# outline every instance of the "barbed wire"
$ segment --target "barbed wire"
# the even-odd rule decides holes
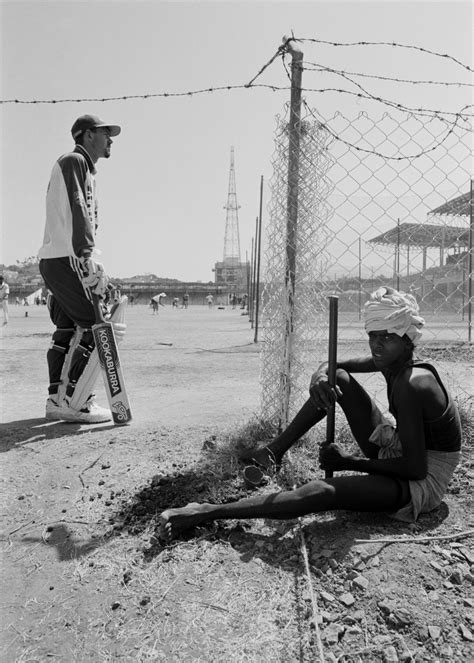
[[[470,72],[474,72],[474,69],[459,60],[453,56],[415,45],[408,45],[395,42],[387,42],[383,41],[379,42],[366,41],[354,42],[336,42],[311,38],[298,37],[296,40],[302,42],[309,42],[340,47],[367,46],[388,46],[396,48],[416,50],[423,53],[450,60]],[[290,40],[287,40],[286,43],[287,45]]]
[[[323,124],[334,139],[344,144],[348,147],[354,150],[374,155],[387,160],[397,161],[417,159],[435,150],[445,142],[454,131],[461,119],[465,120],[469,116],[473,114],[464,114],[465,109],[473,107],[473,104],[467,104],[461,110],[456,113],[443,112],[426,109],[413,109],[398,103],[375,96],[368,92],[358,83],[346,76],[346,79],[364,92],[356,93],[345,90],[338,90],[343,92],[384,104],[412,116],[417,116],[429,117],[443,122],[449,126],[445,135],[432,146],[414,154],[397,156],[386,155],[372,148],[364,148],[342,138],[335,133],[326,123],[316,116],[315,112],[307,104],[306,100],[302,99],[302,103],[308,112],[318,123]],[[291,75],[285,62],[285,52],[282,59],[284,69],[288,78],[291,83]],[[449,114],[454,116],[454,120],[448,125],[448,120],[441,116]],[[466,130],[472,131],[470,127]]]
[[[336,134],[328,125],[328,124],[316,116],[318,115],[310,108],[305,100],[302,100],[302,103],[310,115],[329,132],[334,139],[340,142],[348,147],[357,151],[375,155],[386,160],[396,161],[409,160],[413,160],[432,152],[442,145],[454,131],[458,124],[460,117],[459,115],[455,118],[443,138],[437,141],[434,145],[419,152],[411,155],[393,156],[384,154],[374,149],[364,148],[344,139]]]
[[[291,90],[291,85],[286,86],[267,84],[246,84],[244,85],[230,85],[191,90],[183,92],[171,92],[138,94],[109,97],[68,98],[58,99],[46,99],[26,100],[16,99],[0,100],[0,104],[52,104],[94,102],[95,103],[141,99],[183,97],[191,97],[195,95],[225,91],[264,88],[274,92]],[[398,110],[413,114],[424,115],[439,119],[447,115],[471,117],[474,113],[466,113],[465,109],[472,108],[474,104],[465,105],[462,110],[457,112],[422,108],[411,108],[397,102],[378,97],[369,93],[358,93],[340,88],[315,88],[302,86],[302,92],[326,93],[331,92],[364,98],[386,104]]]
[[[339,75],[344,75],[375,79],[384,81],[404,83],[416,85],[432,85],[441,86],[464,87],[474,87],[474,83],[440,81],[428,80],[420,80],[408,79],[372,74],[367,74],[359,72],[352,72],[333,68],[317,63],[303,61],[304,69],[310,71],[317,71],[321,73],[331,73]]]
[[[45,104],[68,103],[97,102],[123,101],[127,100],[140,99],[186,97],[202,94],[223,91],[228,91],[236,89],[245,89],[249,86],[242,84],[237,85],[228,85],[211,87],[185,91],[183,92],[165,92],[151,93],[135,94],[107,97],[91,97],[52,99],[42,99],[26,100],[16,99],[0,100],[0,104]],[[274,86],[267,85],[263,87],[271,88]]]
[[[452,56],[440,53],[421,47],[402,44],[394,42],[356,42],[348,43],[327,41],[310,38],[297,38],[293,36],[285,39],[267,63],[263,65],[254,77],[246,84],[230,84],[218,86],[213,86],[180,92],[155,92],[139,94],[132,94],[104,97],[87,97],[52,99],[12,99],[0,100],[0,105],[7,104],[25,104],[29,105],[40,104],[107,102],[140,99],[192,97],[191,96],[223,91],[229,91],[256,88],[262,88],[274,91],[286,91],[291,87],[268,84],[261,84],[255,85],[255,81],[268,69],[279,56],[283,58],[288,52],[290,41],[305,41],[336,46],[369,46],[382,45],[401,48],[410,48],[442,58],[448,58],[469,71],[474,71],[469,67]],[[444,82],[415,80],[409,81],[402,79],[365,74],[346,72],[328,67],[324,67],[325,71],[345,76],[362,76],[384,80],[410,82],[414,84],[451,85],[473,85],[459,82],[448,83]],[[335,88],[301,88],[308,92],[331,92],[348,93],[348,91]],[[448,114],[448,111],[431,111],[434,114]],[[319,68],[323,66],[316,63],[308,63]],[[417,112],[421,109],[413,109],[409,112]],[[358,83],[352,81],[355,86]]]

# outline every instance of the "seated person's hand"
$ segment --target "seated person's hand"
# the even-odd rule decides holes
[[[347,469],[346,464],[347,460],[351,458],[351,454],[345,452],[341,446],[335,443],[327,445],[321,445],[319,453],[319,460],[321,469],[326,470],[332,470],[334,471]]]
[[[327,365],[322,365],[318,370],[311,378],[309,390],[310,398],[314,405],[318,408],[326,410],[330,408],[336,401],[337,397],[342,395],[340,388],[336,385],[334,389],[329,386],[327,371]]]

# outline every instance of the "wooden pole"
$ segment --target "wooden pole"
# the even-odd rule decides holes
[[[293,347],[294,323],[295,286],[296,278],[296,254],[299,184],[299,171],[301,124],[301,94],[303,63],[303,53],[299,46],[294,40],[290,40],[287,45],[288,50],[292,55],[291,78],[290,114],[288,131],[289,135],[288,179],[286,241],[285,287],[286,305],[286,317],[284,335],[284,348],[283,365],[281,373],[281,405],[280,428],[286,427],[289,421],[289,409],[291,386],[291,375]],[[284,42],[289,38],[285,37]]]
[[[473,180],[471,178],[470,187],[470,217],[469,240],[468,265],[468,342],[472,342],[472,318],[473,278],[473,246],[474,224]]]

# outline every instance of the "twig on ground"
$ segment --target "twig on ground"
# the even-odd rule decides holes
[[[353,541],[357,544],[370,543],[420,543],[443,540],[455,540],[468,537],[474,535],[474,529],[451,535],[443,535],[422,537],[402,538],[365,539],[356,539]]]
[[[313,612],[313,619],[315,630],[316,638],[320,659],[322,661],[324,661],[324,653],[319,626],[319,613],[317,604],[313,589],[310,572],[307,549],[303,530],[300,523],[299,529],[301,541],[301,550],[304,562],[307,577]]]
[[[82,470],[79,474],[79,478],[84,489],[85,487],[85,485],[82,478],[82,474],[89,470],[90,469],[99,461],[103,454],[100,454],[99,457],[97,457],[95,461],[94,461],[88,466]]]
[[[10,531],[7,536],[9,537],[24,527],[28,526],[30,524],[34,523],[34,520],[31,520],[27,522]]]

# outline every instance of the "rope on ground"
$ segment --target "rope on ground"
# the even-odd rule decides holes
[[[355,544],[372,543],[422,543],[434,541],[440,541],[455,540],[468,537],[474,535],[474,529],[450,535],[444,535],[420,537],[404,538],[393,538],[371,539],[355,539]]]
[[[304,533],[300,519],[298,519],[301,544],[301,553],[303,557],[308,583],[313,613],[313,619],[319,655],[321,663],[325,661],[323,648],[319,626],[319,612],[311,578],[310,570],[309,566],[308,555]]]

